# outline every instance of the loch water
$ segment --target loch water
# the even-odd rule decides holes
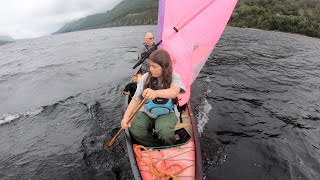
[[[124,108],[122,90],[135,71],[131,68],[137,60],[136,50],[142,42],[146,32],[150,31],[156,34],[156,26],[132,26],[100,29],[67,33],[20,41],[0,46],[0,179],[133,179],[123,135],[118,139],[117,144],[112,150],[105,150],[102,145],[118,131]],[[191,102],[196,116],[202,148],[204,179],[304,179],[317,180],[320,176],[320,40],[294,34],[231,27],[227,27],[198,77],[192,86]]]

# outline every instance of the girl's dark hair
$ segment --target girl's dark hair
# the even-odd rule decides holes
[[[172,64],[170,56],[168,52],[164,50],[155,50],[155,51],[151,53],[149,57],[149,61],[151,61],[161,66],[162,68],[162,85],[164,89],[170,88],[170,87],[172,80],[172,74],[173,70],[172,69]],[[151,87],[152,82],[156,81],[156,78],[152,77],[152,76],[150,72],[149,73],[144,86],[144,89],[148,88],[152,88]]]

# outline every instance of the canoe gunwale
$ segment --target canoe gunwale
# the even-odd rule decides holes
[[[134,177],[135,180],[142,180],[142,179],[136,159],[134,153],[132,139],[129,131],[127,127],[125,130],[125,132],[126,142],[128,154],[131,166],[131,167]],[[125,108],[127,108],[128,104],[130,100],[130,99],[129,95],[125,95]]]
[[[203,179],[202,164],[202,157],[201,146],[198,132],[197,127],[197,126],[192,109],[191,104],[189,99],[188,104],[188,109],[190,117],[190,118],[192,125],[193,137],[195,145],[195,161],[196,159],[195,167],[196,165],[195,178],[197,180],[201,180]]]

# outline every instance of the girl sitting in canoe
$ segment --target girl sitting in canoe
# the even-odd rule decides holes
[[[177,97],[179,93],[185,93],[185,88],[179,75],[173,72],[171,59],[169,53],[164,50],[156,50],[150,55],[148,64],[149,66],[149,72],[145,73],[138,84],[137,89],[132,99],[129,104],[127,109],[121,122],[121,127],[124,129],[128,127],[131,135],[137,143],[149,147],[154,147],[166,145],[167,146],[175,144],[174,129],[177,121],[177,117],[173,109],[173,100]],[[128,124],[129,117],[133,112],[142,100],[144,98],[147,100],[144,106],[136,116],[131,123]]]

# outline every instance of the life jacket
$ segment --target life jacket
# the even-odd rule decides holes
[[[162,115],[167,114],[171,112],[174,112],[174,102],[172,99],[158,98],[153,99],[155,100],[150,100],[146,101],[145,105],[145,109],[151,113],[155,115]],[[151,85],[151,89],[155,90],[164,89],[156,83],[158,82],[156,81],[154,81]]]
[[[171,112],[175,112],[174,111],[173,107],[174,108],[172,99],[156,98],[153,100],[148,100],[145,104],[145,108],[151,113],[155,115],[162,115],[167,114]]]
[[[144,42],[143,45],[147,50],[147,51],[152,48],[155,44],[154,42],[150,47]]]

